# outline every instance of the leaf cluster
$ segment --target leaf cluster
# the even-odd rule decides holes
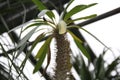
[[[72,32],[68,29],[77,28],[83,30],[92,36],[99,42],[103,45],[108,49],[110,49],[96,37],[88,31],[83,28],[79,27],[81,26],[71,25],[72,24],[76,21],[80,20],[84,20],[93,18],[97,16],[96,14],[92,14],[87,16],[85,16],[75,19],[71,19],[72,16],[82,11],[95,5],[97,4],[95,3],[94,3],[86,5],[77,5],[69,11],[67,11],[67,10],[74,0],[71,0],[67,5],[63,12],[60,16],[60,20],[64,20],[67,25],[67,33],[69,33],[72,37],[77,47],[88,60],[88,63],[93,65],[94,69],[92,70],[90,70],[90,65],[86,65],[84,60],[82,56],[80,55],[79,55],[76,57],[72,57],[73,59],[73,65],[76,71],[79,75],[81,79],[82,80],[111,80],[115,78],[118,80],[119,80],[119,76],[118,72],[117,74],[113,76],[111,73],[115,70],[120,61],[119,62],[120,58],[119,57],[117,58],[110,64],[106,67],[105,64],[106,64],[103,58],[104,57],[104,53],[100,55],[101,56],[95,58],[94,61],[91,61],[91,57],[92,58],[90,53],[84,45],[83,41],[79,38]],[[15,58],[19,57],[21,52],[25,49],[25,47],[27,44],[32,35],[38,31],[40,32],[42,29],[43,31],[42,27],[41,26],[46,25],[50,27],[53,31],[51,32],[46,33],[44,32],[39,34],[35,39],[33,43],[28,52],[27,51],[24,59],[20,66],[21,67],[16,66],[13,62],[12,64],[15,68],[17,72],[18,70],[19,75],[23,74],[24,75],[22,72],[28,59],[29,59],[30,55],[39,42],[42,41],[47,35],[47,37],[45,40],[45,41],[41,47],[40,46],[38,51],[39,52],[37,52],[35,57],[34,57],[37,62],[33,71],[33,73],[37,72],[42,66],[43,63],[45,59],[46,55],[50,56],[50,46],[52,39],[54,36],[52,32],[55,30],[59,28],[56,27],[58,27],[57,23],[55,21],[56,17],[53,11],[49,10],[43,5],[41,1],[37,0],[32,0],[37,6],[40,11],[41,11],[38,16],[38,18],[33,21],[34,22],[30,24],[21,31],[24,32],[28,29],[30,28],[34,28],[28,32],[21,40],[18,44],[15,50],[19,53],[16,56],[15,54]],[[9,56],[5,50],[2,44],[0,42],[0,45],[2,49],[5,54],[11,61],[12,62],[11,58]],[[22,27],[18,27],[9,31],[8,33],[17,29]],[[48,64],[46,65],[49,65],[49,62],[47,62]],[[39,29],[40,27],[42,28],[40,29]],[[49,57],[48,61],[50,59]],[[47,15],[47,19],[46,17]]]
[[[73,61],[73,65],[75,69],[80,76],[79,76],[81,80],[118,80],[120,79],[118,70],[116,69],[118,69],[117,66],[119,65],[120,61],[120,57],[118,57],[115,59],[109,64],[104,60],[104,57],[106,53],[106,51],[103,51],[103,53],[99,55],[99,56],[95,58],[94,62],[88,61],[87,60],[88,64],[86,64],[86,62],[83,57],[82,55],[77,55],[79,56],[72,58],[74,59]],[[115,72],[115,74],[112,74],[112,72]]]

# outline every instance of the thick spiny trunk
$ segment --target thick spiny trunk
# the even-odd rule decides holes
[[[70,45],[68,41],[65,37],[66,34],[61,34],[61,35],[57,33],[57,30],[54,35],[55,35],[56,43],[57,47],[57,51],[56,64],[57,64],[55,74],[54,80],[72,80],[74,79],[70,79],[71,75],[70,71],[71,69],[70,56],[69,52],[70,54]]]

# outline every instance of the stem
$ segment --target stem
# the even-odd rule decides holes
[[[66,33],[64,34],[59,34],[58,31],[55,31],[54,33],[56,41],[57,49],[57,53],[56,60],[57,66],[56,67],[54,80],[73,80],[69,78],[72,76],[71,75],[71,73],[70,73],[72,65],[71,66],[70,59],[70,53],[69,55],[70,51],[70,45],[68,41],[65,37]]]

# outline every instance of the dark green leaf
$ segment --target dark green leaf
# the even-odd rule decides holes
[[[35,57],[36,59],[40,57],[45,51],[46,53],[49,48],[49,45],[51,41],[51,37],[49,37],[42,46],[39,50],[36,56]]]
[[[34,57],[39,59],[34,69],[33,73],[37,72],[41,67],[42,64],[45,58],[47,52],[48,52],[50,44],[52,37],[49,37],[42,46],[39,50],[36,56]]]
[[[100,55],[99,58],[96,59],[95,69],[96,79],[100,78],[98,79],[104,79],[105,74],[104,76],[105,72],[104,62],[103,55]]]
[[[89,60],[91,60],[90,55],[84,46],[77,40],[75,40],[75,42],[78,47],[81,51],[88,59]]]
[[[80,59],[81,57],[81,67],[80,74],[81,80],[92,80],[92,78],[89,70],[86,66],[83,58],[81,55]]]
[[[44,54],[41,54],[40,58],[37,63],[33,71],[33,73],[35,73],[40,69],[43,62],[45,58],[46,54],[47,53],[42,53]]]
[[[94,4],[86,5],[78,5],[73,8],[65,15],[64,20],[67,21],[70,17],[79,12],[90,7],[94,5],[96,5],[96,3],[92,3]]]
[[[68,8],[72,3],[74,0],[70,0],[70,1],[66,7],[65,9],[69,9]]]
[[[55,19],[55,17],[54,13],[51,11],[49,11],[45,14],[47,14],[49,18],[53,20]],[[53,19],[53,18],[54,18],[54,19]]]
[[[71,32],[69,30],[69,32],[73,38],[77,46],[86,57],[90,60],[92,60],[90,58],[90,54],[88,52],[82,44],[82,41],[78,38]]]
[[[71,10],[65,15],[64,20],[66,21],[72,16],[82,10],[88,6],[86,5],[78,5],[73,8],[71,9],[73,10]]]
[[[79,18],[71,20],[69,20],[68,19],[67,24],[73,23],[75,21],[86,19],[84,20],[89,19],[96,17],[98,15],[94,14],[92,15],[91,15]]]
[[[70,0],[70,1],[67,5],[63,12],[63,14],[61,18],[63,20],[64,17],[67,11],[66,11],[71,4],[74,0]]]
[[[32,0],[37,6],[40,11],[44,10],[48,10],[47,9],[40,0]],[[54,13],[53,12],[49,10],[47,13],[47,14],[50,19],[55,18]]]
[[[31,52],[40,40],[42,40],[45,35],[44,34],[40,34],[35,40],[34,43],[33,43],[29,53],[31,53]]]
[[[49,47],[47,59],[47,64],[44,70],[44,71],[43,75],[45,73],[50,63],[51,58],[51,54],[50,45]]]
[[[109,65],[107,70],[106,71],[105,76],[109,76],[111,73],[117,66],[120,62],[120,57],[117,58]]]
[[[47,9],[40,0],[32,0],[37,6],[39,10],[42,10]]]
[[[78,41],[79,43],[83,43],[83,41],[82,41],[70,31],[68,29],[69,34],[70,33],[74,40]]]

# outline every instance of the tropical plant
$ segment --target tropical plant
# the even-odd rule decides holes
[[[47,34],[48,36],[48,37],[42,46],[38,51],[36,56],[35,57],[38,61],[33,72],[34,73],[38,71],[40,69],[43,62],[45,58],[47,53],[48,53],[48,62],[47,66],[48,66],[50,62],[50,58],[51,54],[50,44],[52,40],[52,38],[55,38],[56,44],[56,65],[55,74],[53,78],[51,79],[56,80],[65,80],[69,79],[71,80],[75,79],[71,76],[71,69],[72,65],[70,61],[70,54],[71,50],[70,47],[70,43],[68,39],[67,40],[67,35],[70,34],[73,38],[77,46],[88,59],[90,60],[90,55],[87,51],[82,44],[82,41],[73,34],[69,29],[72,28],[79,28],[89,33],[88,31],[78,26],[74,25],[69,25],[75,21],[84,19],[88,19],[92,18],[96,16],[96,14],[91,15],[75,19],[70,19],[73,15],[90,7],[96,5],[96,3],[91,4],[87,5],[78,5],[74,7],[74,8],[67,12],[67,9],[74,0],[72,0],[70,1],[65,9],[61,15],[60,14],[59,20],[56,20],[55,15],[52,11],[48,10],[41,2],[37,0],[33,0],[33,1],[38,7],[38,9],[43,10],[39,13],[38,18],[39,19],[34,20],[32,24],[28,25],[23,31],[27,30],[28,28],[33,27],[33,28],[20,42],[17,47],[18,48],[24,45],[28,39],[32,36],[32,34],[36,32],[36,30],[38,31],[42,30],[37,28],[43,25],[47,25],[52,28],[52,31],[48,32],[49,33],[44,32],[39,35],[35,40],[30,50],[27,54],[26,57],[21,65],[21,67],[24,67],[24,65],[30,54],[39,41],[45,37]],[[47,15],[48,18],[46,18]],[[46,16],[44,16],[45,14]],[[13,30],[15,30],[14,28]]]
[[[82,27],[75,24],[74,23],[75,21],[82,20],[90,19],[96,17],[96,14],[89,15],[89,16],[82,17],[75,19],[70,18],[77,13],[82,11],[86,9],[95,5],[97,4],[95,3],[87,5],[77,5],[73,8],[70,10],[68,10],[69,6],[71,5],[74,0],[72,0],[68,3],[66,7],[61,14],[59,15],[59,12],[58,13],[54,11],[49,10],[45,7],[41,1],[37,0],[32,0],[37,6],[40,11],[39,15],[38,13],[38,18],[31,21],[31,23],[24,27],[20,26],[21,27],[17,27],[11,30],[8,34],[10,34],[10,32],[15,30],[19,28],[21,28],[21,32],[20,35],[30,29],[30,33],[29,31],[21,40],[16,47],[16,43],[14,43],[14,45],[15,49],[10,52],[10,53],[6,51],[4,47],[5,45],[2,43],[0,43],[0,48],[4,54],[4,56],[8,59],[10,70],[8,71],[1,63],[0,66],[0,72],[1,70],[0,76],[2,75],[3,77],[1,79],[5,80],[9,78],[10,78],[10,80],[18,79],[22,80],[21,79],[29,80],[28,79],[24,73],[23,70],[27,61],[31,55],[32,52],[36,47],[39,42],[44,40],[44,41],[41,47],[39,47],[39,49],[35,57],[31,57],[36,60],[37,60],[37,62],[33,71],[33,73],[35,73],[39,70],[41,70],[41,68],[45,60],[46,55],[47,57],[47,64],[44,71],[42,71],[44,76],[44,74],[50,63],[51,58],[52,54],[51,45],[52,41],[54,41],[56,57],[55,62],[56,62],[55,69],[55,73],[53,77],[49,80],[74,80],[74,77],[72,73],[71,72],[71,67],[73,66],[80,77],[81,80],[112,80],[114,79],[119,80],[119,74],[116,69],[116,72],[117,74],[113,76],[111,73],[114,71],[119,63],[119,57],[117,58],[110,64],[106,67],[104,65],[106,64],[103,58],[105,54],[105,52],[98,57],[95,57],[95,59],[92,59],[91,55],[87,48],[82,44],[84,44],[82,40],[83,39],[78,38],[75,33],[72,32],[73,29],[79,29],[83,30],[92,36],[102,44],[108,49],[109,49],[107,46],[102,43],[99,39],[83,28]],[[77,47],[80,51],[88,60],[88,64],[87,66],[82,56],[81,55],[73,56],[74,53],[71,50],[71,46],[70,48],[71,43],[70,38],[72,38]],[[25,57],[21,65],[20,66],[16,64],[16,61],[22,51],[26,52]],[[35,33],[39,33],[32,43],[32,47],[30,46],[28,51],[26,51],[26,45],[27,45],[31,44],[30,42],[29,44],[29,40],[34,34]],[[16,72],[15,76],[13,78],[12,74],[13,75],[11,67],[13,67]],[[91,64],[94,68],[93,70],[89,70],[91,66]],[[48,32],[41,30],[46,30],[46,28]],[[58,15],[60,16],[57,18],[58,16],[55,15]],[[11,56],[12,54],[12,58]]]

